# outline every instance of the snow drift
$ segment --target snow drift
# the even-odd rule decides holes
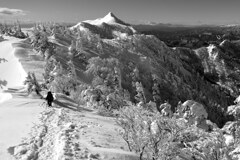
[[[11,42],[7,41],[0,43],[0,57],[6,60],[5,61],[5,62],[0,63],[0,72],[1,80],[3,80],[7,82],[6,86],[4,87],[12,87],[19,86],[23,86],[23,83],[27,75],[18,59],[14,55],[15,49],[11,46]]]
[[[18,58],[16,58],[14,54],[15,50],[12,46],[12,42],[15,42],[16,40],[17,39],[13,39],[13,40],[1,42],[0,45],[0,57],[2,60],[0,63],[0,92],[1,92],[1,89],[6,89],[10,87],[23,86],[23,83],[27,75],[22,66]],[[0,104],[12,98],[12,96],[10,93],[0,93]]]

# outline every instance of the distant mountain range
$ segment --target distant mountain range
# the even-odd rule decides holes
[[[133,25],[134,28],[139,31],[177,31],[186,30],[190,28],[204,28],[208,27],[211,28],[218,27],[220,26],[214,25],[209,25],[205,24],[201,25],[190,25],[178,24],[162,23],[159,23],[155,24],[141,24]]]

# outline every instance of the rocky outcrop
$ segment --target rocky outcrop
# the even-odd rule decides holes
[[[239,104],[237,105],[233,105],[229,106],[227,110],[227,114],[231,115],[235,117],[235,121],[236,120],[240,118],[240,105]]]
[[[160,105],[160,109],[158,110],[160,110],[162,115],[165,116],[172,117],[173,115],[173,113],[171,109],[171,105],[167,102],[165,103]]]
[[[197,127],[206,130],[204,131],[208,131],[212,129],[214,127],[212,127],[208,124],[207,123],[208,114],[203,105],[195,101],[191,100],[187,100],[187,101],[182,104],[183,105],[178,106],[178,116],[183,115],[183,118],[187,120],[189,124],[191,124],[197,126]]]
[[[224,40],[219,46],[217,45],[212,45],[212,44],[207,47],[203,47],[195,50],[196,55],[200,58],[201,61],[204,68],[204,75],[207,79],[213,83],[217,83],[218,84],[222,87],[230,91],[230,94],[236,97],[238,93],[238,89],[240,85],[238,83],[240,78],[239,73],[238,74],[240,68],[239,61],[240,56],[238,54],[240,50],[238,44],[238,43],[227,41],[229,40]]]
[[[240,127],[239,121],[234,121],[230,122],[227,122],[221,130],[223,132],[224,136],[225,140],[224,138],[226,144],[228,148],[228,153],[230,158],[234,160],[238,160],[240,157],[239,146],[239,132],[240,134],[239,125]]]
[[[208,114],[204,106],[204,105],[192,100],[188,100],[183,103],[183,105],[180,101],[175,111],[175,113],[173,113],[171,105],[168,103],[167,102],[160,105],[160,106],[158,109],[162,116],[173,117],[173,116],[179,120],[183,120],[189,124],[189,125],[193,125],[206,131],[213,131],[213,130],[218,128],[216,124],[215,124],[209,120],[207,120],[208,116]]]
[[[187,111],[189,107],[190,113],[192,116],[201,117],[205,119],[209,118],[208,117],[208,114],[203,105],[195,101],[191,100],[189,100],[185,101],[182,105],[184,109],[185,108]]]

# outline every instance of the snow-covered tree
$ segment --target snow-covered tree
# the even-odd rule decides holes
[[[229,156],[229,149],[226,145],[222,132],[218,129],[212,132],[205,132],[204,130],[200,129],[195,126],[191,126],[183,120],[174,118],[164,117],[157,113],[150,112],[144,108],[135,106],[126,106],[120,110],[118,119],[117,121],[118,125],[123,128],[119,132],[122,137],[128,145],[130,151],[135,151],[139,155],[140,159],[147,159],[160,160],[164,159],[183,160],[195,160],[193,159],[202,160],[221,160]]]
[[[160,85],[158,76],[156,74],[152,74],[152,79],[153,83],[152,90],[152,94],[154,102],[156,102],[158,105],[161,101],[160,92],[159,85]]]
[[[135,95],[135,99],[139,102],[141,102],[146,103],[146,99],[143,86],[141,82],[139,83],[140,82],[136,82],[135,87],[136,85],[136,89],[137,95]]]
[[[35,73],[28,72],[28,77],[27,75],[25,82],[24,80],[24,85],[27,85],[27,89],[28,93],[29,94],[34,91],[35,91],[38,95],[41,90],[41,88],[36,78]]]

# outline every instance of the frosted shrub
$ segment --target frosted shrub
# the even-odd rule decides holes
[[[28,94],[32,93],[34,90],[38,95],[41,90],[41,88],[36,78],[35,73],[28,72],[28,77],[27,75],[25,82],[24,80],[24,85],[27,85],[27,90]]]
[[[68,76],[57,76],[59,77],[54,77],[56,78],[52,81],[51,85],[54,91],[54,92],[61,93],[68,95],[70,95],[70,92],[75,89],[75,88],[77,85],[76,81],[70,77]]]
[[[118,123],[123,129],[120,133],[123,138],[127,143],[130,151],[134,151],[140,155],[140,159],[146,158],[151,159],[158,159],[174,157],[176,156],[178,150],[176,149],[174,140],[180,135],[181,131],[187,127],[183,124],[185,123],[180,123],[175,120],[177,119],[172,119],[165,117],[161,117],[160,114],[153,114],[144,109],[140,107],[132,106],[127,106],[120,110],[119,114]]]
[[[182,119],[171,118],[167,117],[163,117],[158,113],[152,113],[146,110],[142,107],[132,106],[126,106],[119,111],[119,116],[117,122],[122,129],[119,133],[126,142],[128,144],[129,150],[137,153],[141,159],[164,160],[163,159],[181,159],[213,160],[222,160],[226,155],[228,149],[225,144],[223,136],[221,132],[217,130],[210,133],[198,128],[194,126],[189,125]]]
[[[82,94],[81,94],[84,89],[86,89],[86,85],[80,85],[76,87],[76,90],[72,90],[70,93],[71,97],[78,105],[79,106],[80,105],[84,105],[86,102],[83,97]]]

